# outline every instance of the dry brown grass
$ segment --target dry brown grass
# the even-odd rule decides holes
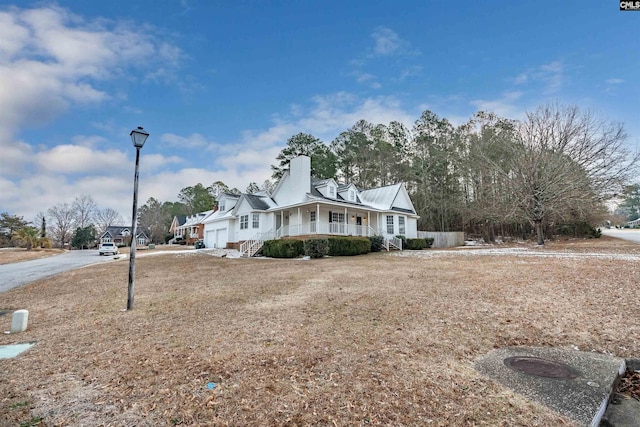
[[[45,249],[35,248],[28,251],[23,248],[12,248],[10,249],[6,249],[0,250],[0,265],[26,261],[60,254],[64,252],[62,249]]]
[[[510,345],[577,347],[627,357],[640,355],[640,328],[637,321],[640,268],[638,261],[615,261],[608,259],[558,259],[517,256],[459,256],[451,254],[425,259],[384,254],[316,260],[221,259],[202,255],[173,254],[138,259],[135,308],[132,312],[119,311],[126,305],[127,262],[119,262],[77,270],[0,295],[0,309],[30,309],[30,327],[24,334],[0,336],[0,344],[34,341],[38,344],[20,357],[0,362],[0,419],[11,425],[42,418],[42,426],[110,425],[164,426],[177,425],[294,426],[437,425],[544,426],[571,425],[570,421],[515,394],[473,371],[473,360],[495,348]],[[620,240],[581,242],[578,251],[619,252]],[[209,381],[218,384],[214,391],[206,388]],[[10,320],[6,315],[0,319],[7,329]]]

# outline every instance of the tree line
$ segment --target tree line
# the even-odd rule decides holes
[[[640,153],[631,151],[625,143],[627,136],[621,123],[607,121],[588,111],[581,111],[578,107],[553,104],[539,107],[520,121],[501,117],[491,113],[477,112],[467,122],[457,126],[427,109],[410,129],[401,123],[375,124],[362,120],[327,144],[312,135],[302,133],[292,136],[272,167],[274,180],[282,176],[292,158],[300,154],[310,155],[312,173],[321,178],[331,178],[354,183],[360,190],[399,182],[405,182],[419,216],[419,229],[434,231],[463,231],[484,236],[486,240],[494,241],[497,233],[506,236],[525,236],[531,231],[541,245],[547,233],[586,229],[602,220],[606,210],[604,202],[622,194],[636,176]]]
[[[630,182],[637,177],[640,153],[631,151],[627,144],[623,124],[606,120],[577,107],[553,104],[539,107],[519,121],[479,111],[458,127],[429,110],[423,112],[410,128],[399,122],[376,124],[361,120],[327,144],[311,134],[300,133],[292,136],[276,158],[271,177],[261,185],[251,182],[244,192],[272,191],[276,182],[288,168],[290,159],[302,154],[310,157],[312,173],[315,177],[354,183],[360,190],[401,182],[405,183],[420,219],[419,229],[433,231],[462,231],[483,236],[488,241],[494,241],[497,235],[526,237],[532,233],[541,245],[549,233],[585,230],[602,221],[606,212],[605,201],[622,196],[621,212],[633,220],[638,216],[638,185]],[[67,242],[81,248],[111,225],[123,225],[124,220],[118,212],[110,208],[99,210],[90,196],[78,196],[72,203],[60,203],[38,214],[29,233],[38,235],[36,226],[46,223],[46,234],[56,246],[64,247]],[[175,202],[163,202],[151,197],[138,210],[138,224],[148,231],[150,240],[160,244],[170,238],[168,231],[174,216],[193,214],[214,209],[222,192],[240,194],[239,190],[217,181],[208,186],[199,183],[181,189]]]

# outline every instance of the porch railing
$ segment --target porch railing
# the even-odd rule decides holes
[[[312,222],[298,225],[286,225],[277,230],[276,234],[276,238],[279,238],[287,236],[297,236],[317,234],[326,235],[365,236],[363,237],[379,235],[380,231],[366,225],[361,225],[332,222]]]
[[[263,245],[265,240],[271,240],[276,239],[276,234],[272,230],[264,233],[258,233],[250,239],[243,242],[240,246],[239,250],[242,256],[252,257],[258,252],[259,252]]]

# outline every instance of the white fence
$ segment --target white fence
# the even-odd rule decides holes
[[[464,245],[464,232],[436,232],[418,231],[418,238],[433,238],[434,240],[432,247],[435,248],[443,248],[460,246]]]

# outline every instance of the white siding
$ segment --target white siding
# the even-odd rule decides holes
[[[252,228],[252,214],[256,212],[244,198],[243,198],[236,207],[235,213],[237,217],[236,226],[236,234],[234,242],[242,241],[250,239],[254,237],[261,230]],[[243,216],[248,215],[248,220],[247,222],[248,228],[244,229],[241,229],[241,221]]]
[[[279,180],[276,190],[272,196],[273,200],[280,206],[286,205],[290,203],[291,183],[291,178],[288,172]]]
[[[403,209],[414,210],[414,208],[404,186],[400,186],[400,188],[394,200],[393,199],[392,207],[394,207]]]
[[[416,238],[418,237],[417,230],[417,219],[412,217],[407,217],[407,224],[406,237],[409,238]]]

